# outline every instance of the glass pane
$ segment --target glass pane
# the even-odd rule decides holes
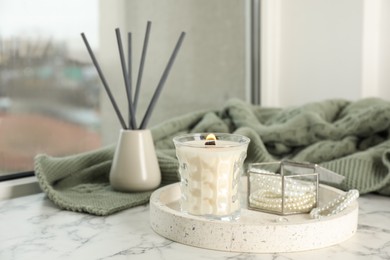
[[[98,0],[92,0],[78,1],[74,0],[60,1],[38,0],[31,1],[25,0],[0,0],[0,175],[29,170],[33,170],[33,158],[38,153],[45,153],[55,156],[63,156],[97,148],[101,146],[99,105],[99,98],[101,86],[95,70],[91,63],[80,35],[82,29],[86,33],[91,44],[95,50],[98,46]]]
[[[182,31],[186,31],[186,36],[168,77],[161,95],[150,119],[148,128],[175,117],[205,109],[222,109],[226,104],[227,100],[232,98],[247,99],[249,64],[247,63],[246,38],[246,1],[206,0],[187,1],[177,0],[143,0],[141,1],[101,1],[101,18],[104,22],[101,27],[101,32],[99,54],[99,61],[118,104],[122,109],[122,113],[126,115],[127,102],[115,35],[115,26],[121,27],[123,39],[126,32],[132,32],[133,68],[133,87],[136,79],[142,50],[147,21],[151,20],[152,24],[142,80],[141,92],[137,109],[137,123],[141,122],[143,117],[178,38]],[[119,123],[109,100],[104,92],[102,99],[102,131],[104,135],[104,142],[108,144],[117,141]],[[113,12],[112,5],[120,2]]]

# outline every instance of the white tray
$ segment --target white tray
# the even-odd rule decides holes
[[[339,214],[318,220],[312,219],[306,214],[283,216],[248,210],[246,200],[246,179],[242,179],[242,206],[240,219],[232,222],[208,219],[201,217],[185,214],[180,211],[180,204],[179,200],[181,195],[179,183],[172,184],[156,190],[152,195],[150,201],[150,218],[151,226],[155,232],[169,239],[180,243],[203,248],[226,251],[237,252],[268,253],[301,251],[321,248],[341,243],[354,235],[357,229],[358,215],[358,205],[357,200]],[[343,191],[324,185],[320,185],[320,206],[339,195]]]

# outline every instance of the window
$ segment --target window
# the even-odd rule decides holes
[[[115,28],[120,27],[124,38],[127,32],[132,32],[133,76],[137,75],[147,20],[153,21],[146,60],[139,106],[137,110],[137,122],[141,120],[147,107],[179,35],[183,31],[187,32],[183,45],[168,78],[148,127],[152,126],[170,118],[194,111],[213,108],[220,109],[229,98],[250,99],[248,84],[246,10],[247,1],[205,0],[184,1],[180,0],[165,1],[155,0],[130,1],[74,0],[0,0],[0,176],[11,172],[32,171],[33,159],[37,153],[46,153],[53,156],[62,156],[96,148],[117,141],[120,125],[118,121],[80,36],[80,32],[85,32],[120,108],[125,118],[127,103],[115,36]]]
[[[88,31],[88,37],[93,49],[98,47],[98,0],[79,1],[75,0],[58,1],[42,0],[0,0],[0,177],[14,172],[31,171],[33,167],[33,158],[38,153],[45,153],[56,156],[63,156],[96,148],[101,146],[100,127],[100,105],[99,98],[101,86],[94,67],[91,63],[80,36],[81,28]]]

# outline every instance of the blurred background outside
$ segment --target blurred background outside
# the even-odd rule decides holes
[[[32,1],[14,0],[0,0],[0,175],[8,174],[14,172],[29,171],[33,170],[33,157],[39,153],[45,153],[56,156],[62,156],[93,149],[101,146],[101,140],[99,132],[100,124],[99,107],[100,83],[95,70],[88,57],[84,54],[85,50],[80,35],[82,27],[96,33],[90,39],[95,47],[97,46],[98,14],[98,2],[94,0],[80,1],[56,1],[36,0]],[[88,6],[89,13],[76,12],[78,10],[85,10],[84,6]]]

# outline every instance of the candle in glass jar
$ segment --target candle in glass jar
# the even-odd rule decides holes
[[[181,211],[191,214],[221,219],[232,219],[237,218],[240,210],[239,187],[239,182],[242,171],[242,167],[246,154],[249,138],[243,136],[230,134],[215,134],[215,140],[205,140],[205,134],[195,134],[175,137],[174,141],[176,148],[176,154],[179,160],[180,165],[179,170],[181,178]]]

